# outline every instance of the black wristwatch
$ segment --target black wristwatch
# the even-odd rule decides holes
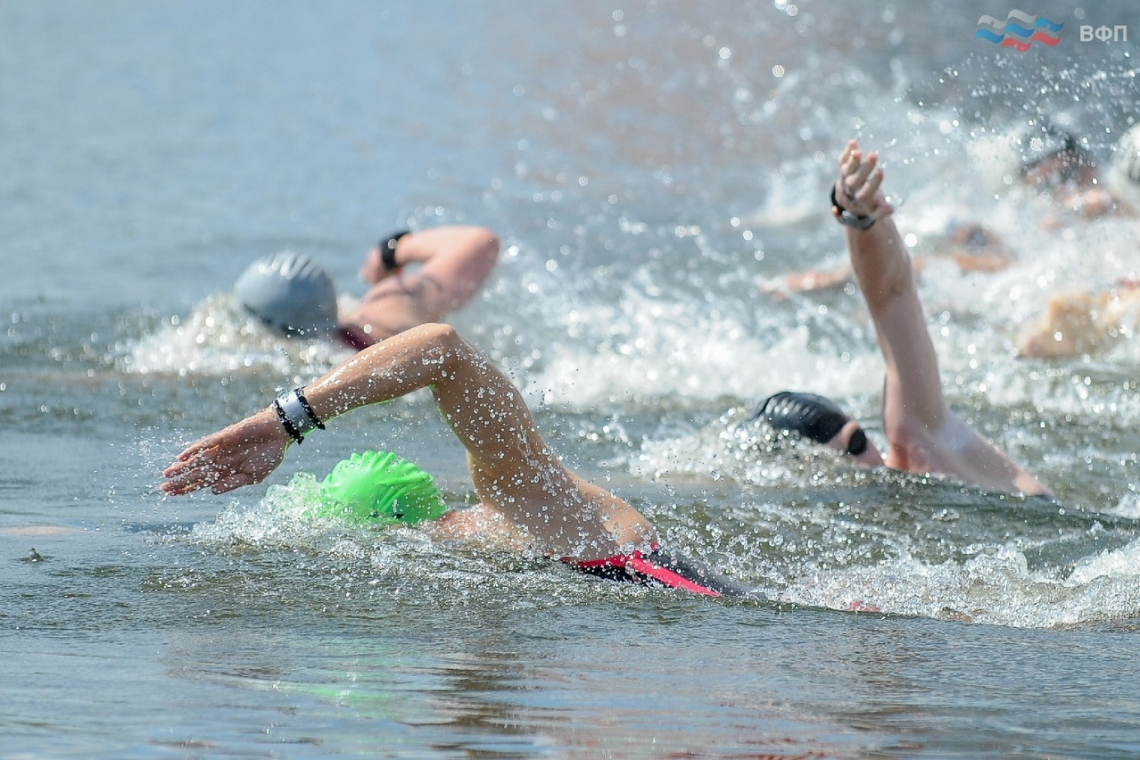
[[[830,201],[833,208],[833,212],[840,223],[847,226],[863,231],[870,229],[875,223],[876,220],[872,217],[867,215],[860,215],[842,208],[837,201],[834,184],[830,194]]]
[[[397,263],[395,256],[398,242],[402,237],[412,233],[408,230],[405,230],[394,233],[385,240],[382,240],[378,245],[381,253],[382,263],[385,270],[390,272],[400,268],[401,264]]]

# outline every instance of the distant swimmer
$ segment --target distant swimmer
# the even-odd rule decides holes
[[[1023,331],[1018,340],[1018,352],[1021,357],[1036,359],[1062,359],[1095,354],[1108,350],[1120,341],[1136,334],[1140,328],[1140,279],[1122,278],[1105,287],[1080,290],[1068,290],[1051,296],[1042,314]]]
[[[1064,358],[1096,353],[1105,350],[1121,339],[1135,334],[1140,327],[1140,281],[1134,278],[1120,278],[1105,287],[1062,292],[1051,297],[1042,315],[1032,322],[1019,338],[1018,351],[1023,356],[1033,358]],[[1131,128],[1117,144],[1105,192],[1110,192],[1115,208],[1130,215],[1140,215],[1140,124]]]
[[[1021,188],[1050,197],[1051,210],[1041,223],[1044,228],[1054,230],[1063,228],[1071,217],[1090,219],[1112,215],[1128,217],[1140,214],[1140,182],[1129,172],[1127,157],[1134,154],[1140,139],[1140,125],[1127,132],[1116,147],[1115,159],[1106,179],[1101,176],[1090,153],[1073,133],[1047,120],[1038,119],[999,143],[994,161],[1012,166],[1009,173],[1019,179]],[[911,258],[917,276],[930,264],[937,261],[951,261],[961,273],[1002,271],[1016,261],[1015,255],[996,233],[975,222],[951,220],[941,235],[933,239],[926,254]],[[761,283],[760,292],[779,298],[789,295],[841,290],[855,283],[850,265],[835,268],[792,272],[774,280]]]
[[[1112,214],[1133,216],[1140,213],[1140,181],[1135,175],[1135,152],[1140,141],[1140,124],[1124,134],[1115,147],[1114,158],[1106,179],[1101,176],[1093,159],[1074,134],[1046,120],[1041,120],[1011,139],[1012,146],[1020,161],[1022,183],[1048,194],[1054,202],[1054,213],[1043,222],[1047,228],[1058,229],[1064,226],[1063,214],[1071,214],[1086,218],[1094,218]]]
[[[883,173],[875,153],[864,155],[853,139],[839,156],[839,175],[831,193],[832,214],[844,225],[853,272],[867,304],[885,364],[885,378],[882,406],[883,425],[889,444],[885,455],[879,452],[859,425],[830,400],[813,394],[782,392],[767,399],[757,408],[756,417],[780,429],[791,430],[847,454],[864,466],[882,465],[909,472],[947,475],[987,490],[1048,496],[1048,489],[948,409],[944,396],[934,347],[926,328],[909,255],[890,216],[893,211],[880,189]]]
[[[929,253],[921,257],[911,257],[911,263],[917,278],[928,265],[937,262],[950,262],[962,273],[981,272],[986,273],[1004,270],[1016,260],[1014,254],[995,233],[978,223],[955,221],[948,222],[940,235],[931,242]],[[788,273],[778,278],[761,282],[758,287],[759,292],[782,301],[792,294],[806,294],[841,291],[855,286],[855,278],[851,265],[846,264],[830,269],[812,269]]]
[[[163,493],[179,495],[207,488],[218,494],[260,482],[282,463],[287,447],[349,410],[394,399],[422,388],[430,388],[438,408],[467,452],[468,470],[481,505],[448,513],[436,520],[435,534],[450,538],[477,537],[480,532],[510,530],[530,551],[560,560],[580,571],[608,578],[682,589],[698,594],[760,597],[745,585],[663,548],[651,523],[627,502],[569,470],[543,439],[519,391],[495,365],[446,324],[427,324],[414,327],[364,349],[314,382],[282,395],[264,410],[188,446],[164,472]]]
[[[310,257],[293,253],[283,253],[254,262],[240,277],[234,286],[235,301],[242,309],[281,334],[302,337],[331,337],[359,350],[415,326],[440,320],[469,301],[494,268],[499,252],[499,239],[489,229],[475,226],[448,226],[417,232],[401,231],[388,236],[371,249],[360,271],[360,278],[370,286],[357,307],[343,314],[338,312],[336,287],[327,272]]]

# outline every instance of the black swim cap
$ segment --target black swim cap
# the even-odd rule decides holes
[[[782,391],[767,398],[757,406],[753,418],[764,420],[777,429],[794,431],[813,441],[825,444],[837,434],[850,419],[834,402],[816,394]],[[862,445],[865,451],[866,440],[864,435]]]
[[[1029,126],[1013,137],[1012,144],[1020,159],[1022,175],[1026,175],[1046,160],[1057,157],[1063,157],[1067,159],[1061,173],[1064,180],[1075,178],[1080,167],[1092,164],[1091,157],[1072,133],[1043,118],[1037,125]]]

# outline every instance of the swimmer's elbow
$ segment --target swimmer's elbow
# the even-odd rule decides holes
[[[501,247],[500,238],[491,229],[484,227],[471,227],[464,230],[464,236],[457,251],[462,268],[462,276],[457,282],[459,291],[452,296],[449,308],[455,308],[467,300],[482,283],[496,265]]]
[[[456,328],[449,324],[441,322],[428,322],[413,328],[404,333],[413,341],[444,345],[452,344],[462,340]]]
[[[1028,497],[1035,497],[1054,498],[1053,492],[1033,476],[1023,471],[1016,479],[1014,484],[1016,489],[1022,494]]]
[[[485,228],[479,228],[479,233],[482,241],[479,249],[482,256],[486,261],[488,265],[493,266],[497,260],[501,250],[501,242],[499,237],[491,229]]]

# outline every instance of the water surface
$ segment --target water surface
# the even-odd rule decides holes
[[[1135,220],[1109,219],[1041,229],[1048,203],[1010,187],[978,147],[1043,112],[1074,127],[1102,163],[1137,112],[1135,43],[1079,43],[1080,24],[1140,27],[1133,5],[1047,3],[1034,11],[1065,23],[1061,45],[1016,53],[973,39],[977,17],[1008,12],[982,3],[796,3],[598,4],[274,2],[0,3],[0,530],[4,756],[492,756],[1131,757],[1139,753],[1140,697],[1132,654],[1140,611],[1137,477],[1140,345],[1131,334],[1098,355],[1042,363],[1016,357],[1016,337],[1060,287],[1091,288],[1140,272]],[[648,513],[670,544],[764,591],[772,603],[713,600],[595,581],[536,559],[436,545],[416,530],[367,531],[303,522],[298,471],[320,477],[353,449],[395,449],[433,472],[455,507],[472,502],[461,451],[423,394],[349,416],[294,449],[266,485],[219,497],[165,499],[154,489],[162,467],[188,442],[252,411],[345,358],[338,349],[287,342],[262,333],[231,309],[227,288],[254,257],[289,249],[319,257],[351,298],[361,257],[380,233],[452,223],[488,224],[504,239],[503,259],[486,288],[453,322],[513,375],[563,458]],[[826,453],[772,437],[745,422],[755,400],[787,386],[827,393],[855,412],[876,440],[882,365],[859,294],[842,292],[775,300],[757,287],[793,270],[843,262],[843,241],[824,200],[836,153],[851,135],[884,154],[902,228],[921,255],[949,218],[979,219],[1004,237],[1018,260],[990,276],[934,267],[920,285],[952,406],[1057,492],[1056,501],[989,494],[942,479],[856,470]]]

